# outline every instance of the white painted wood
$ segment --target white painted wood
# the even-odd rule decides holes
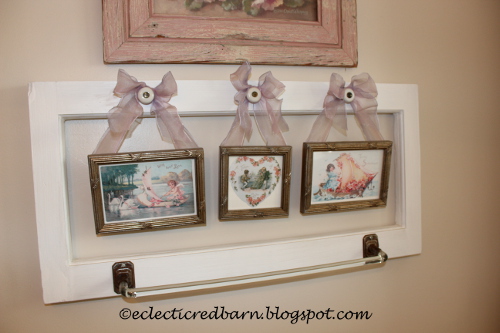
[[[361,239],[367,233],[377,233],[382,249],[392,258],[420,254],[421,248],[420,152],[419,145],[418,92],[416,85],[378,84],[379,94],[378,100],[380,113],[394,114],[395,123],[393,136],[396,148],[394,168],[396,193],[395,223],[388,226],[368,228],[354,232],[320,233],[316,235],[273,240],[245,242],[172,251],[108,256],[104,253],[102,258],[75,258],[72,253],[69,207],[66,182],[64,138],[64,119],[68,117],[83,119],[101,117],[119,101],[111,94],[116,82],[38,82],[30,84],[29,101],[37,224],[44,299],[45,303],[56,303],[113,296],[111,266],[115,261],[132,260],[135,266],[137,287],[145,287],[226,278],[284,270],[356,259],[362,257]],[[171,101],[184,115],[215,112],[232,114],[236,109],[233,99],[235,91],[229,81],[178,81],[179,94]],[[284,82],[287,91],[283,94],[283,109],[292,114],[304,112],[315,113],[320,112],[329,82]],[[294,154],[300,157],[300,148],[294,146]],[[308,217],[296,217],[307,223]],[[298,210],[298,205],[291,204],[292,210]],[[153,87],[158,82],[146,82]],[[219,221],[207,221],[214,224]]]

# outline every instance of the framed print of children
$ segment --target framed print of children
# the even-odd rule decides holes
[[[387,201],[392,150],[392,141],[380,141],[310,142],[303,143],[303,163],[301,191],[301,213],[306,215],[357,210],[371,208],[386,207]]]
[[[326,177],[325,181],[319,184],[319,190],[315,193],[314,194],[315,198],[317,196],[322,197],[334,192],[337,188],[339,183],[338,180],[338,170],[333,163],[329,163],[326,168]]]
[[[380,191],[380,172],[382,171],[383,151],[379,150],[365,150],[361,151],[325,152],[316,152],[314,155],[314,169],[312,186],[313,194],[311,197],[311,204],[320,203],[327,201],[342,200],[347,201],[364,200],[378,198]]]

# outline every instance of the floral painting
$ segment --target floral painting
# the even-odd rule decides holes
[[[317,21],[317,0],[156,0],[154,3],[154,10],[155,14],[183,15],[196,16],[219,17],[244,18],[251,18],[280,19],[310,21]]]
[[[270,197],[272,197],[273,192],[281,188],[281,178],[282,169],[280,161],[282,158],[279,156],[238,156],[232,158],[233,160],[229,167],[229,186],[239,199],[249,207],[262,207],[264,202]]]
[[[363,150],[361,151],[343,151],[315,152],[313,161],[312,188],[311,204],[318,204],[333,201],[350,201],[376,199],[379,198],[381,187],[381,175],[383,163],[383,150]]]

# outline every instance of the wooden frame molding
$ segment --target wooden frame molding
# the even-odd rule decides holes
[[[153,0],[103,0],[103,28],[104,62],[109,64],[120,63],[218,63],[235,64],[246,60],[254,64],[331,66],[356,67],[358,62],[357,45],[356,0],[318,0],[318,20],[313,22],[305,21],[258,19],[260,18],[243,19],[195,16],[178,16],[153,13]]]

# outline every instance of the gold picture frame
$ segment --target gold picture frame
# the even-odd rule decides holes
[[[220,146],[220,174],[219,197],[219,217],[220,221],[266,219],[287,217],[289,213],[290,183],[291,175],[291,146],[242,146],[234,147]]]
[[[101,235],[184,227],[205,224],[206,215],[204,181],[204,152],[202,148],[195,148],[183,150],[167,150],[106,154],[94,154],[88,156],[90,178],[96,234]]]
[[[385,207],[387,203],[392,147],[392,141],[358,141],[354,142],[303,142],[303,161],[300,212],[305,215],[347,211],[380,207]]]

